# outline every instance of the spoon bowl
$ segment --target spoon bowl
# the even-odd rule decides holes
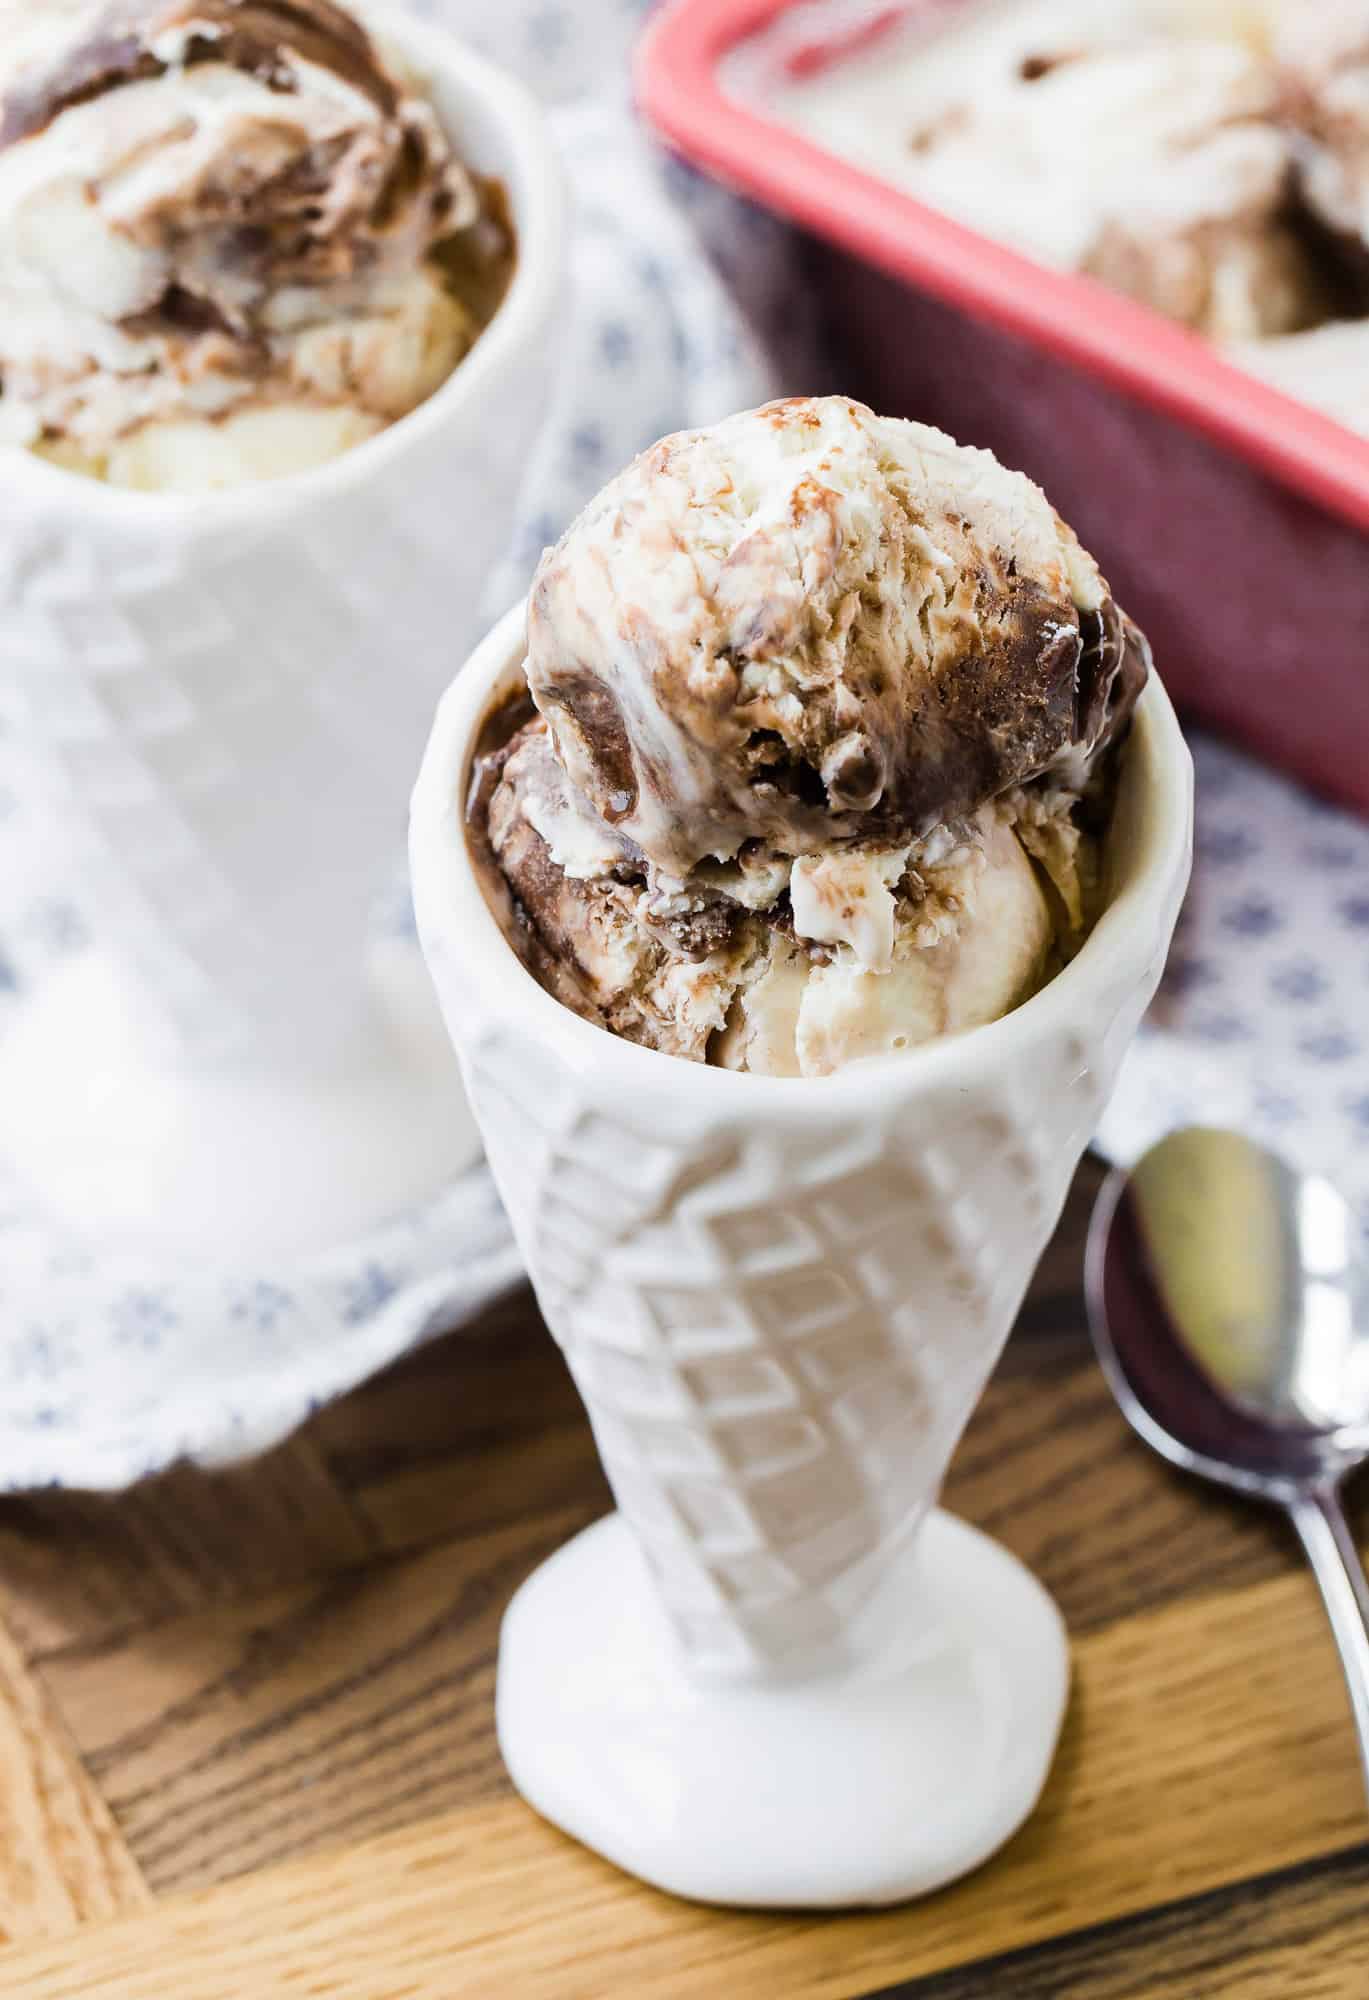
[[[1146,1442],[1180,1469],[1287,1510],[1317,1575],[1342,1655],[1369,1784],[1369,1587],[1340,1501],[1343,1480],[1369,1456],[1369,1263],[1359,1254],[1355,1215],[1334,1185],[1322,1177],[1300,1175],[1277,1156],[1237,1133],[1193,1126],[1168,1135],[1131,1169],[1114,1171],[1100,1192],[1091,1225],[1085,1266],[1089,1321],[1100,1364],[1127,1420]]]

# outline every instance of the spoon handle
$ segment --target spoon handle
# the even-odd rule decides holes
[[[1367,1788],[1369,1784],[1369,1582],[1345,1516],[1339,1489],[1331,1484],[1292,1503],[1288,1509],[1319,1584],[1340,1654],[1357,1728]]]

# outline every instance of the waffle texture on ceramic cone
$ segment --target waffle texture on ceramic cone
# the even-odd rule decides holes
[[[3,477],[12,497],[3,589],[8,650],[25,742],[47,771],[55,850],[105,883],[106,936],[188,1053],[207,1059],[258,1050],[265,1041],[312,1054],[355,1031],[362,1002],[366,911],[393,863],[394,815],[433,694],[446,672],[449,616],[434,616],[418,583],[444,560],[435,542],[448,467],[435,445],[327,493],[200,517],[197,509],[146,512],[142,499],[90,507],[77,480],[7,453]]]
[[[658,1057],[659,1088],[640,1062],[616,1078],[612,1060],[581,1073],[484,1009],[471,986],[459,1000],[468,1091],[542,1308],[582,1391],[616,1501],[641,1545],[689,1664],[703,1675],[784,1676],[819,1670],[845,1655],[859,1614],[936,1497],[951,1453],[997,1359],[1149,993],[1129,972],[1117,982],[1110,1012],[1032,1045],[1026,1060],[977,1065],[973,1081],[924,1082],[920,1064],[882,1068],[857,1107],[810,1083],[811,1101],[748,1099],[749,1079],[721,1097],[690,1092],[691,1071]]]

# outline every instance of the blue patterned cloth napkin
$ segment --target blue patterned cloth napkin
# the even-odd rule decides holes
[[[1197,819],[1195,874],[1161,991],[1144,1032],[1129,1057],[1099,1136],[1101,1149],[1126,1161],[1178,1124],[1201,1122],[1242,1127],[1307,1170],[1326,1173],[1356,1202],[1369,1251],[1369,824],[1325,804],[1226,744],[1196,735]]]
[[[125,1485],[183,1456],[210,1463],[247,1455],[282,1437],[323,1400],[343,1392],[436,1330],[457,1324],[518,1277],[517,1256],[483,1167],[423,1212],[305,1266],[244,1272],[230,1282],[126,1259],[98,1264],[52,1230],[0,1176],[0,1488]],[[413,0],[530,82],[550,105],[575,197],[573,288],[554,409],[529,472],[515,545],[488,593],[491,619],[519,595],[540,552],[606,478],[658,435],[751,405],[781,391],[827,386],[785,230],[658,154],[632,119],[627,60],[647,5],[639,0]],[[1202,1118],[1241,1125],[1338,1178],[1369,1212],[1369,827],[1325,807],[1225,746],[1199,740],[1199,866],[1166,984],[1105,1121],[1102,1144],[1125,1158],[1176,1123]],[[0,707],[0,1013],[39,1002],[44,976],[98,935],[98,912],[83,906],[79,884],[55,881],[34,848],[26,772]],[[389,921],[407,928],[403,897]]]

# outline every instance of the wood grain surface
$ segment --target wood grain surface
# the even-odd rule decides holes
[[[829,1918],[717,1913],[679,1904],[631,1882],[536,1820],[511,1793],[493,1742],[491,1705],[497,1624],[510,1593],[539,1559],[609,1504],[578,1400],[527,1295],[400,1366],[256,1466],[213,1477],[186,1469],[118,1499],[49,1494],[0,1504],[0,1996],[246,2000],[308,1993],[330,2000],[509,1993],[527,2000],[792,1995],[828,2000],[885,1991],[936,2000],[1361,2000],[1369,1990],[1369,1829],[1344,1694],[1316,1596],[1279,1521],[1178,1479],[1129,1438],[1089,1357],[1078,1296],[1081,1231],[1097,1169],[1087,1167],[1009,1349],[952,1469],[948,1502],[1026,1558],[1058,1597],[1074,1638],[1076,1683],[1062,1749],[1039,1813],[1001,1855],[970,1880],[907,1910]]]

